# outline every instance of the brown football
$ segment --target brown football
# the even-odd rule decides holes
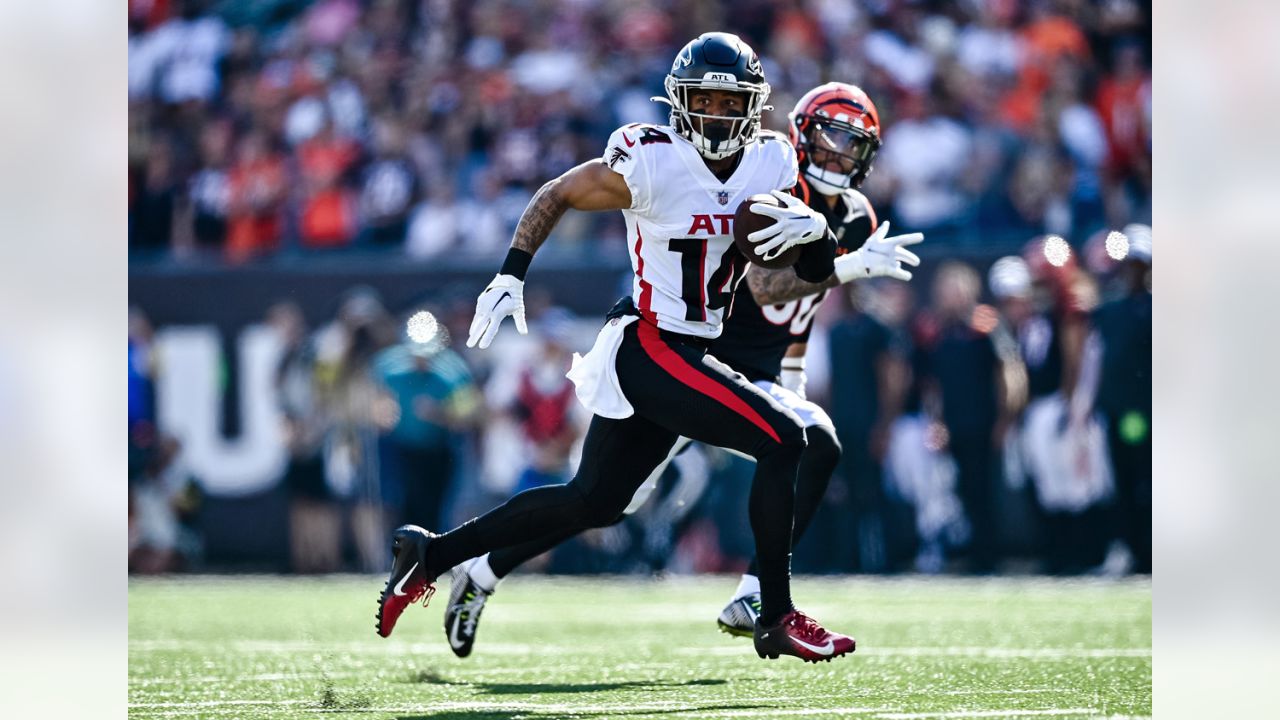
[[[751,263],[769,269],[777,269],[789,267],[795,264],[801,252],[801,246],[794,247],[770,261],[763,260],[757,252],[757,245],[748,239],[748,234],[768,227],[776,222],[773,218],[752,212],[750,208],[753,203],[759,202],[781,207],[781,202],[771,194],[758,194],[750,197],[739,206],[735,214],[734,227],[734,241],[738,249]]]

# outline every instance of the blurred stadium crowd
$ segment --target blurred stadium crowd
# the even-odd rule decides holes
[[[926,231],[933,247],[1014,246],[1039,233],[1053,233],[1079,244],[1100,228],[1150,221],[1151,175],[1150,3],[1137,0],[756,0],[707,2],[634,0],[129,0],[129,236],[133,257],[219,258],[235,262],[356,247],[438,260],[501,254],[529,197],[544,180],[599,154],[610,131],[623,123],[666,120],[655,96],[676,49],[700,30],[717,29],[738,33],[761,53],[773,91],[766,126],[784,130],[786,113],[805,90],[830,79],[860,84],[879,106],[886,142],[863,190],[898,227]],[[549,249],[589,257],[623,251],[621,218],[614,214],[569,214]]]
[[[321,257],[409,258],[427,266],[497,262],[531,194],[548,178],[599,154],[610,131],[627,122],[666,122],[661,106],[651,103],[678,47],[704,29],[735,31],[760,52],[773,90],[766,126],[784,130],[786,113],[805,90],[830,79],[860,84],[878,104],[886,140],[863,190],[898,229],[926,232],[925,265],[912,283],[864,282],[828,301],[817,317],[809,354],[809,395],[830,410],[845,454],[818,516],[794,555],[796,572],[994,571],[1151,572],[1151,232],[1151,186],[1150,2],[1125,0],[743,0],[736,2],[638,0],[129,0],[129,234],[131,267],[197,268],[225,273],[281,261],[304,271]],[[587,349],[600,319],[569,315],[561,298],[529,292],[530,337],[505,332],[486,354],[461,348],[472,307],[455,299],[390,309],[370,288],[351,288],[331,321],[308,327],[315,310],[285,301],[264,310],[263,322],[280,353],[270,378],[288,457],[278,479],[288,494],[289,568],[299,572],[384,569],[386,531],[403,521],[450,527],[521,489],[569,478],[586,420],[564,375],[571,352]],[[739,571],[753,552],[745,511],[751,464],[718,450],[696,446],[678,459],[659,498],[623,525],[590,532],[537,562],[551,571]],[[135,573],[204,568],[203,480],[184,460],[183,437],[163,424],[156,390],[173,367],[143,306],[129,317],[130,567]],[[619,213],[568,213],[539,258],[569,257],[581,268],[625,264],[624,227]]]

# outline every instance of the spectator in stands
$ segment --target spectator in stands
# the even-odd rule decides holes
[[[281,344],[281,356],[275,377],[283,424],[283,434],[288,457],[283,483],[289,495],[290,558],[292,571],[304,573],[333,572],[341,566],[341,515],[333,494],[325,480],[322,450],[325,431],[325,418],[319,403],[319,391],[314,343],[308,337],[305,319],[300,308],[293,302],[279,302],[267,310],[266,323],[277,335]]]
[[[359,156],[359,148],[354,142],[335,133],[331,121],[326,117],[317,133],[300,145],[296,154],[302,182],[302,192],[299,223],[301,240],[305,248],[329,248],[349,245],[356,235],[358,219],[356,197],[347,185],[347,174],[351,171]]]
[[[1152,86],[1149,60],[1144,59],[1145,48],[1135,39],[1127,39],[1120,42],[1113,55],[1111,72],[1100,81],[1096,97],[1096,108],[1106,130],[1109,151],[1106,166],[1109,183],[1113,190],[1110,209],[1113,227],[1135,216],[1149,216],[1151,199]]]
[[[409,318],[406,336],[401,342],[380,352],[374,360],[373,372],[395,405],[387,438],[388,466],[383,472],[394,476],[404,501],[396,503],[400,523],[411,522],[431,523],[432,528],[445,525],[443,506],[458,466],[457,457],[458,433],[471,429],[479,422],[482,406],[480,396],[464,360],[448,347],[447,332],[430,312],[420,311]]]
[[[200,135],[200,151],[201,167],[192,177],[187,187],[191,235],[197,249],[222,251],[227,239],[230,198],[229,169],[233,131],[231,124],[224,121],[215,121],[204,127]]]
[[[1026,470],[1033,481],[1045,531],[1045,569],[1052,573],[1078,573],[1100,564],[1104,558],[1108,538],[1105,530],[1103,502],[1109,499],[1113,487],[1101,427],[1091,413],[1092,383],[1082,380],[1089,315],[1097,301],[1092,279],[1083,271],[1068,244],[1059,236],[1040,236],[1029,242],[1022,256],[1032,286],[1021,290],[1026,299],[1020,324],[1015,326],[1020,354],[1028,372],[1028,404],[1022,419],[1021,448]]]
[[[877,157],[877,170],[884,173],[891,179],[895,198],[893,206],[895,219],[908,227],[926,230],[954,226],[967,210],[967,200],[961,192],[959,180],[971,161],[973,150],[972,132],[966,125],[937,110],[934,96],[926,92],[914,92],[903,97],[898,104],[899,117],[893,125],[893,132],[887,135],[884,146]]]
[[[995,455],[1019,408],[1016,403],[1023,373],[1012,339],[1000,333],[995,309],[978,303],[982,283],[972,266],[953,260],[942,265],[934,278],[932,310],[918,318],[917,333],[924,382],[925,406],[933,408],[946,432],[945,444],[957,466],[957,487],[971,529],[968,551],[969,569],[981,573],[994,571],[998,557],[997,538],[998,530],[993,504],[996,476]]]
[[[565,375],[570,366],[572,317],[566,310],[551,307],[541,313],[532,328],[537,338],[537,346],[522,362],[510,367],[513,372],[494,380],[489,389],[489,403],[508,412],[518,424],[524,443],[525,466],[517,477],[516,492],[545,485],[566,483],[569,478],[571,452],[582,434],[585,419],[574,392],[574,386]]]
[[[1151,227],[1134,223],[1123,228],[1127,241],[1120,272],[1126,283],[1127,295],[1100,307],[1093,316],[1102,346],[1097,406],[1106,418],[1108,444],[1115,473],[1119,534],[1132,551],[1135,572],[1150,573],[1152,569],[1151,523],[1152,518],[1152,358]]]
[[[140,474],[146,464],[149,453],[153,451],[158,437],[158,424],[156,400],[156,364],[153,347],[153,330],[147,317],[138,307],[130,307],[128,322],[128,364],[127,399],[128,421],[128,462],[130,478]]]
[[[267,134],[260,130],[251,130],[240,143],[236,161],[228,173],[228,223],[227,256],[233,261],[243,261],[279,248],[283,232],[283,209],[289,182],[283,156],[274,150]]]
[[[365,230],[367,242],[379,247],[398,246],[404,243],[410,209],[418,186],[414,166],[406,156],[406,142],[403,128],[391,118],[375,124],[374,140],[375,158],[362,173],[360,196],[360,213]]]
[[[843,449],[839,473],[844,492],[837,493],[841,504],[840,527],[847,531],[837,547],[847,548],[857,554],[832,570],[868,572],[881,572],[910,560],[915,550],[889,523],[900,515],[901,507],[892,507],[886,494],[882,471],[891,423],[901,414],[909,377],[909,345],[904,326],[910,291],[904,283],[878,284],[858,283],[847,296],[851,312],[830,329],[829,341],[831,366],[838,369],[831,377],[831,414]]]
[[[128,566],[131,573],[154,574],[193,569],[199,562],[202,551],[202,543],[197,529],[198,513],[202,496],[199,486],[180,464],[181,444],[173,438],[164,436],[155,446],[140,474],[129,483],[129,539]]]
[[[129,215],[129,243],[131,249],[150,251],[166,251],[172,242],[177,191],[177,175],[174,163],[172,146],[166,139],[156,138],[149,145],[142,176],[136,187]]]
[[[378,440],[381,430],[377,411],[382,394],[372,372],[373,357],[396,340],[395,322],[385,309],[377,293],[368,288],[359,287],[349,291],[341,304],[337,319],[317,335],[317,370],[320,382],[318,395],[325,418],[324,465],[327,484],[349,515],[352,534],[361,569],[368,572],[381,567],[385,561],[384,535],[387,523],[384,510],[384,496],[378,462]]]
[[[434,258],[455,250],[459,239],[468,226],[468,218],[456,202],[452,186],[445,183],[433,187],[413,210],[409,226],[406,251],[411,257],[422,259]]]

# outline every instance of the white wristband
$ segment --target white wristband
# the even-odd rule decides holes
[[[860,249],[851,253],[836,258],[834,265],[834,273],[841,284],[845,284],[854,280],[867,277],[869,273],[863,258],[863,250]]]
[[[782,359],[781,368],[783,370],[804,370],[805,366],[805,356],[799,356],[797,357],[785,357]]]

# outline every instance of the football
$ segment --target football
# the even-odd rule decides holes
[[[734,222],[734,241],[738,249],[751,263],[769,269],[777,269],[789,267],[795,264],[801,252],[801,246],[794,247],[771,260],[763,260],[757,251],[757,245],[747,238],[751,233],[768,227],[776,222],[773,218],[755,213],[750,209],[753,203],[759,202],[781,207],[781,202],[771,194],[756,194],[744,201],[737,209]]]

